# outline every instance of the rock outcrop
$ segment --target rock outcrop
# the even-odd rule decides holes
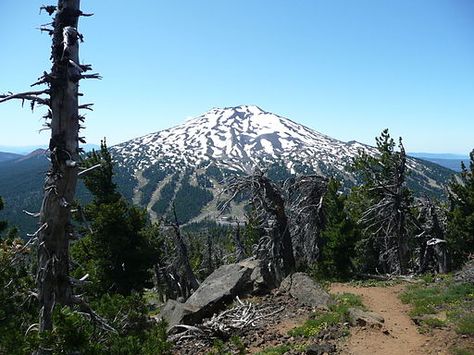
[[[456,272],[454,276],[454,280],[457,282],[468,283],[474,283],[474,258],[466,263],[460,271]]]
[[[304,273],[295,273],[290,275],[283,280],[280,286],[280,290],[288,293],[302,305],[317,308],[326,308],[333,302],[328,292],[327,292],[309,276]]]
[[[185,324],[192,325],[200,322],[205,318],[209,317],[223,308],[237,296],[250,293],[262,293],[270,290],[275,286],[270,274],[261,261],[254,258],[249,258],[238,263],[221,266],[205,279],[198,288],[188,299],[185,303],[180,303],[174,300],[169,300],[162,310],[158,317],[165,319],[170,327],[180,324]]]

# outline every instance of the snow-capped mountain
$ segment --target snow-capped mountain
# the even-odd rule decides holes
[[[133,176],[136,180],[128,185],[134,188],[130,192],[135,201],[147,207],[152,215],[165,213],[172,199],[179,200],[181,188],[191,189],[202,197],[207,192],[204,205],[199,206],[199,211],[214,200],[215,192],[223,175],[235,173],[250,172],[257,166],[264,168],[278,166],[282,175],[281,169],[286,170],[285,174],[314,173],[337,177],[350,184],[355,182],[354,177],[346,170],[347,166],[358,153],[361,148],[370,154],[376,154],[376,148],[353,141],[345,142],[330,137],[288,119],[263,110],[257,106],[243,105],[238,107],[215,108],[180,125],[128,141],[112,147],[112,153],[120,168]],[[439,193],[443,188],[443,183],[450,174],[449,170],[417,159],[408,158],[408,167],[412,171],[411,184],[419,190],[428,190]]]
[[[355,156],[360,148],[372,151],[374,148],[355,142],[346,143],[330,137],[285,118],[263,110],[256,106],[244,105],[222,109],[215,108],[178,126],[137,138],[114,147],[114,152],[121,157],[121,163],[132,167],[135,171],[144,169],[158,163],[164,167],[172,167],[183,164],[194,167],[210,161],[232,170],[251,170],[257,165],[282,161],[290,171],[294,172],[293,167],[297,162],[307,164],[318,170],[318,166],[330,166],[343,172],[348,162]]]

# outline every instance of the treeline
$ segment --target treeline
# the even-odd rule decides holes
[[[377,140],[378,155],[374,157],[361,152],[351,167],[362,183],[347,192],[339,180],[313,175],[289,177],[279,170],[272,171],[271,178],[285,177],[285,182],[274,181],[261,170],[250,176],[240,176],[229,183],[229,190],[240,189],[237,198],[249,200],[245,223],[230,220],[228,226],[217,226],[213,220],[180,227],[190,212],[172,209],[174,199],[192,202],[194,194],[201,198],[202,191],[191,184],[188,174],[180,183],[186,187],[181,195],[168,194],[167,208],[158,209],[163,213],[160,224],[151,223],[144,209],[132,205],[118,191],[113,179],[114,171],[111,157],[104,142],[100,151],[90,153],[82,162],[85,167],[99,167],[90,171],[82,180],[93,197],[85,206],[75,205],[71,243],[70,282],[84,297],[86,303],[77,309],[67,306],[54,308],[54,331],[38,333],[36,324],[40,308],[34,291],[36,268],[35,254],[38,247],[33,241],[25,243],[4,221],[0,223],[0,323],[0,354],[27,354],[42,348],[51,353],[118,354],[166,354],[170,352],[165,323],[152,319],[165,299],[187,299],[202,280],[221,265],[252,256],[267,258],[272,272],[284,274],[298,270],[307,271],[318,277],[343,279],[359,274],[389,273],[394,274],[441,272],[458,268],[474,253],[474,150],[469,164],[449,183],[447,203],[415,196],[406,183],[407,170],[405,153],[402,142],[397,144],[385,130]],[[233,203],[230,195],[221,205]],[[190,202],[187,209],[192,212],[196,207]]]
[[[386,130],[376,139],[378,155],[374,157],[361,152],[354,162],[351,168],[359,177],[361,184],[352,188],[348,194],[341,194],[339,183],[333,180],[329,183],[323,206],[324,218],[320,234],[321,256],[316,268],[321,274],[332,277],[353,275],[359,273],[380,273],[399,274],[433,272],[445,272],[458,268],[463,265],[474,251],[474,150],[471,154],[471,161],[469,169],[463,165],[461,175],[455,175],[447,187],[448,201],[440,201],[428,196],[417,197],[407,184],[408,171],[405,151],[401,139],[397,145]]]

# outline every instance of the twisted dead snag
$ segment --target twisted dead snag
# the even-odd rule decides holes
[[[181,295],[186,298],[199,287],[199,283],[194,273],[190,264],[188,250],[186,244],[182,235],[176,212],[175,206],[173,201],[172,207],[173,217],[174,218],[173,222],[165,222],[165,225],[169,226],[173,229],[175,238],[176,251],[178,255],[177,261],[179,262],[177,269],[183,269],[182,278],[184,285],[184,290],[182,290]],[[178,289],[182,288],[178,283]]]
[[[46,84],[49,89],[13,94],[0,95],[0,103],[14,99],[30,101],[32,110],[38,104],[49,106],[48,112],[45,116],[47,129],[52,130],[49,148],[51,156],[51,165],[46,177],[44,188],[44,195],[39,216],[40,229],[34,234],[38,244],[38,268],[36,280],[38,289],[38,298],[40,307],[39,324],[39,332],[45,332],[53,330],[52,314],[56,305],[80,305],[81,310],[88,309],[73,293],[69,271],[69,239],[74,235],[71,223],[71,205],[74,198],[78,174],[79,160],[79,150],[78,142],[83,140],[79,137],[80,123],[84,119],[79,114],[78,96],[79,80],[89,78],[101,78],[96,74],[88,75],[82,74],[91,69],[90,65],[79,65],[79,42],[84,39],[77,29],[79,16],[90,16],[80,11],[80,0],[58,0],[57,6],[44,6],[40,8],[50,15],[56,14],[48,32],[52,37],[52,68],[50,73],[44,73],[33,86]],[[51,353],[49,349],[39,349],[38,354]],[[99,319],[91,312],[87,312],[94,318]],[[89,104],[82,108],[89,109]]]
[[[447,220],[446,215],[440,206],[435,205],[429,197],[424,197],[418,201],[419,214],[418,219],[421,223],[420,225],[421,233],[417,235],[419,246],[419,273],[424,273],[429,270],[438,273],[448,273],[446,246],[446,240],[445,240]]]
[[[221,210],[225,210],[231,202],[238,195],[245,192],[250,193],[251,199],[251,203],[259,215],[258,219],[269,220],[269,238],[262,238],[258,246],[265,246],[265,253],[270,259],[274,275],[278,280],[291,273],[295,268],[295,259],[293,253],[293,249],[289,223],[285,208],[285,200],[283,196],[283,191],[274,183],[260,170],[256,169],[252,175],[236,177],[228,181],[224,194],[231,196],[223,203]]]
[[[294,252],[298,267],[302,266],[306,267],[317,262],[319,255],[319,248],[318,246],[320,233],[323,226],[322,208],[324,196],[326,194],[328,185],[328,179],[322,176],[316,175],[304,175],[291,178],[285,181],[283,188],[287,195],[287,213],[290,221]]]
[[[410,192],[406,185],[407,161],[404,147],[400,137],[399,144],[399,152],[394,151],[395,143],[389,136],[387,131],[383,131],[381,138],[377,138],[377,146],[382,155],[378,158],[371,157],[362,151],[359,157],[355,159],[355,165],[359,170],[366,181],[366,189],[369,195],[369,205],[362,214],[358,224],[363,226],[365,232],[374,238],[374,245],[379,251],[379,265],[384,273],[408,274],[412,257],[411,242],[411,228],[419,229],[418,223],[413,215],[413,200]]]

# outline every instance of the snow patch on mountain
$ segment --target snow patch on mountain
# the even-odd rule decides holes
[[[330,165],[334,169],[344,174],[347,165],[360,149],[375,153],[375,148],[356,142],[344,142],[327,136],[307,127],[296,123],[291,120],[263,110],[257,106],[251,105],[212,109],[204,114],[189,120],[180,125],[125,142],[113,147],[114,156],[120,156],[119,163],[133,168],[134,171],[140,171],[158,163],[162,168],[173,168],[184,165],[192,167],[211,162],[228,169],[250,171],[257,165],[278,161],[284,163],[290,171],[296,162],[311,166],[318,172],[324,166]]]

